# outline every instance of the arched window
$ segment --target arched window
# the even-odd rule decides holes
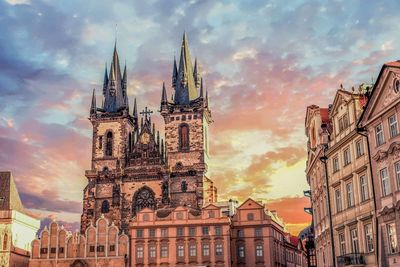
[[[133,199],[132,207],[132,211],[133,215],[145,208],[149,208],[154,210],[156,208],[156,204],[155,193],[149,188],[145,186],[144,186],[134,194]]]
[[[3,237],[3,250],[7,250],[8,244],[8,236],[6,232]]]
[[[181,124],[179,128],[179,144],[180,150],[189,150],[189,126],[186,124]]]
[[[109,202],[106,200],[105,199],[102,203],[101,210],[102,214],[103,212],[104,214],[109,212]]]
[[[112,156],[113,144],[113,136],[112,132],[108,132],[107,134],[106,143],[106,148],[105,155],[108,156]]]

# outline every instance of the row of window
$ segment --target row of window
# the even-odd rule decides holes
[[[364,155],[364,144],[362,139],[360,139],[355,142],[356,159]],[[350,147],[348,147],[344,149],[343,154],[343,166],[346,166],[350,164],[351,162],[351,156]],[[332,165],[333,173],[334,173],[340,170],[339,163],[339,158],[337,155],[333,157],[332,161]]]
[[[243,244],[239,245],[238,244],[237,250],[237,254],[238,258],[245,258],[245,250],[246,252],[245,245]],[[255,247],[255,256],[258,257],[263,257],[263,245],[261,244],[257,244]]]
[[[398,135],[399,133],[397,119],[396,115],[393,115],[388,118],[388,123],[390,139]],[[381,123],[375,127],[375,136],[376,146],[379,146],[385,143],[385,139],[384,130],[383,124]]]
[[[368,181],[366,174],[359,176],[360,194],[360,198],[361,202],[368,200],[370,198],[369,194],[369,190]],[[346,191],[347,208],[353,207],[355,205],[354,194],[353,186],[353,182],[348,182],[345,187]],[[341,189],[337,188],[336,190],[335,188],[335,196],[336,212],[338,213],[342,211],[343,210],[342,199]]]
[[[185,227],[177,227],[176,230],[176,236],[185,236]],[[203,226],[201,229],[201,233],[204,237],[204,235],[209,235],[210,233],[210,227],[208,226]],[[215,226],[214,229],[214,235],[217,236],[221,236],[222,234],[222,226]],[[188,236],[196,236],[196,227],[189,227],[188,230]],[[161,228],[160,231],[160,237],[168,237],[168,228]],[[136,232],[136,237],[139,238],[143,238],[144,236],[144,230],[142,229],[137,229]],[[148,229],[148,237],[156,237],[156,229]]]
[[[366,253],[373,252],[374,250],[374,246],[373,235],[372,224],[370,223],[364,225],[365,248]],[[358,230],[357,228],[353,228],[351,229],[350,230],[350,236],[351,240],[350,245],[350,251],[348,252],[355,253],[360,253],[359,239],[358,234]],[[338,235],[338,239],[339,249],[340,255],[343,255],[347,254],[346,241],[345,233],[341,231]]]
[[[388,168],[386,167],[379,171],[381,183],[382,195],[385,196],[389,195],[392,191],[390,183]],[[397,185],[397,189],[400,190],[400,161],[399,161],[394,164],[394,168],[396,179]]]
[[[161,258],[165,258],[169,257],[169,248],[168,244],[161,244],[160,247],[160,254],[159,254]],[[156,245],[148,245],[149,258],[155,259],[157,256],[157,249]],[[197,244],[189,244],[188,249],[189,257],[197,257]],[[185,246],[180,244],[176,245],[176,253],[177,257],[185,257]],[[210,244],[202,244],[201,249],[201,255],[205,257],[210,256]],[[223,256],[223,243],[216,243],[214,250],[216,256]],[[141,260],[144,256],[144,246],[136,246],[136,258]]]

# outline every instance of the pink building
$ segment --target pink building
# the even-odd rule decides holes
[[[35,239],[32,243],[32,254],[29,262],[29,266],[34,267],[57,266],[64,267],[104,266],[125,267],[128,261],[129,239],[127,235],[123,234],[119,234],[119,229],[113,224],[111,224],[103,217],[96,221],[96,227],[92,225],[88,227],[84,235],[77,232],[73,234],[69,232],[61,226],[54,222],[50,224],[49,229],[46,227],[41,233],[39,239]]]

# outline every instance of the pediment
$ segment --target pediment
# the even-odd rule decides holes
[[[392,107],[392,104],[400,101],[400,92],[395,90],[395,82],[400,79],[400,70],[398,67],[394,67],[383,65],[382,69],[378,79],[375,84],[368,104],[362,119],[363,125],[364,125],[387,110]]]
[[[249,209],[261,209],[259,208],[263,209],[264,207],[259,203],[250,198],[249,198],[237,208],[238,210]]]
[[[331,113],[335,115],[338,111],[340,106],[345,105],[352,99],[351,93],[342,90],[338,90],[335,96],[333,104],[332,103]]]

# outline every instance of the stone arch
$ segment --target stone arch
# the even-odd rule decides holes
[[[141,210],[145,208],[149,208],[155,210],[156,208],[156,203],[155,194],[153,190],[147,186],[144,186],[137,191],[136,191],[133,197],[132,206],[132,214],[134,215]]]
[[[85,262],[87,261],[81,260],[76,260],[69,266],[74,267],[85,267],[90,266]]]

